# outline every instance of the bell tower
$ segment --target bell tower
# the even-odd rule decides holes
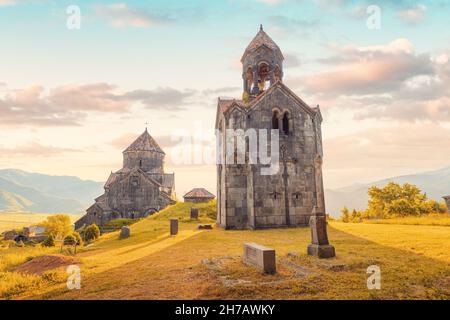
[[[241,59],[241,62],[243,66],[243,71],[242,75],[243,79],[243,83],[244,97],[251,99],[257,96],[261,93],[266,90],[277,81],[282,81],[283,75],[283,62],[284,58],[280,49],[276,43],[271,39],[263,29],[263,25],[260,25],[260,29],[254,38],[247,47]]]

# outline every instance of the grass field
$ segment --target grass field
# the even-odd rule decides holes
[[[417,217],[406,217],[386,219],[374,220],[365,220],[364,223],[373,224],[392,224],[415,225],[427,225],[446,226],[450,226],[450,214],[446,213],[442,214],[433,214],[425,215]]]
[[[119,241],[117,232],[105,235],[91,247],[84,248],[77,256],[80,261],[82,281],[80,290],[68,290],[65,285],[63,272],[41,275],[23,275],[12,271],[14,266],[36,255],[54,252],[56,249],[16,248],[3,249],[2,259],[9,262],[0,267],[0,297],[18,299],[450,299],[450,229],[445,226],[392,225],[388,224],[359,224],[332,222],[329,226],[329,237],[337,252],[337,258],[322,260],[306,255],[306,248],[310,241],[310,232],[308,228],[294,228],[250,231],[196,230],[198,222],[188,219],[190,204],[179,203],[131,226],[132,234],[130,238]],[[241,262],[243,242],[256,242],[277,249],[277,274],[267,275]],[[366,268],[371,265],[378,265],[381,269],[382,290],[368,290]],[[201,204],[200,209],[200,223],[213,222],[214,210],[213,205]],[[180,230],[177,236],[169,237],[169,218],[180,218]]]

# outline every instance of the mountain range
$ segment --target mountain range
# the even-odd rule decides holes
[[[71,176],[54,176],[13,169],[0,170],[0,211],[34,212],[53,213],[61,212],[68,213],[83,213],[87,207],[93,203],[94,199],[103,193],[103,182],[90,181]],[[370,186],[382,187],[390,182],[416,184],[429,198],[441,201],[443,195],[450,195],[450,167],[443,169],[395,177],[369,183],[359,183],[336,189],[326,189],[325,192],[327,212],[336,217],[340,216],[340,211],[345,205],[350,209],[364,210],[367,205],[368,197],[367,192]]]
[[[408,175],[399,176],[364,184],[360,183],[336,189],[326,189],[325,192],[327,213],[335,217],[340,216],[341,209],[345,206],[351,210],[353,209],[362,210],[366,209],[368,200],[367,190],[372,186],[382,187],[390,182],[394,182],[402,184],[407,183],[414,184],[427,194],[428,198],[443,202],[442,196],[450,195],[450,166],[439,170],[431,171]]]
[[[36,173],[30,173],[25,171],[13,169],[0,170],[0,211],[36,212],[51,213],[63,212],[66,213],[81,213],[92,203],[94,199],[103,193],[103,183],[81,179],[77,177],[69,176],[54,176]]]

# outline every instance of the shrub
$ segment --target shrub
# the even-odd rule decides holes
[[[21,240],[15,244],[17,245],[15,246],[20,247],[25,247],[25,243]]]
[[[55,241],[54,236],[51,232],[48,237],[43,241],[42,245],[46,247],[51,247],[55,246]]]
[[[68,245],[72,246],[76,245],[77,241],[77,240],[74,236],[70,234],[71,235],[68,235],[64,238],[63,243],[64,245]]]
[[[91,225],[87,227],[84,233],[84,240],[88,242],[96,240],[100,235],[100,231],[99,227],[95,224],[91,224]]]
[[[75,239],[76,241],[76,245],[79,246],[83,245],[83,240],[81,236],[78,232],[77,233],[76,231],[72,233],[72,235]]]

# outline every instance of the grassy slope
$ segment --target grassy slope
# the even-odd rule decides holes
[[[329,236],[337,251],[337,258],[321,260],[305,255],[306,247],[310,240],[309,228],[281,229],[250,231],[226,231],[219,229],[208,231],[195,231],[197,222],[190,222],[188,218],[189,205],[180,203],[133,225],[131,238],[123,240],[117,240],[117,233],[106,235],[92,247],[86,248],[78,256],[82,261],[82,289],[70,291],[60,284],[42,286],[13,297],[57,299],[191,299],[228,298],[259,299],[268,298],[283,299],[363,299],[450,298],[450,234],[447,227],[431,226],[348,224],[333,222],[329,228]],[[241,263],[242,243],[252,241],[277,249],[277,275],[266,275]],[[382,273],[382,291],[368,290],[366,286],[366,268],[373,264],[380,265]],[[181,217],[179,236],[172,237],[168,235],[168,217]],[[201,205],[201,221],[212,221],[205,216],[205,210],[213,211],[205,205]],[[296,257],[288,256],[288,252],[296,252]]]

